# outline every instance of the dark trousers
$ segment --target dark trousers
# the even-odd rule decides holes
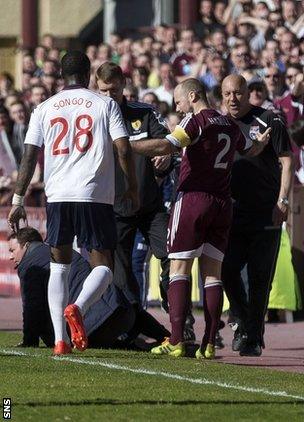
[[[239,323],[241,330],[246,332],[248,336],[248,342],[257,342],[263,345],[264,320],[268,302],[271,285],[274,274],[280,243],[281,230],[272,228],[264,229],[243,229],[235,223],[231,230],[230,236],[222,268],[222,278],[225,290],[230,303],[230,310],[235,320]],[[248,297],[241,276],[241,271],[247,263],[248,283]]]
[[[147,298],[149,283],[148,276],[147,278],[148,272],[147,270],[148,266],[148,262],[150,258],[150,251],[148,246],[144,238],[141,233],[137,231],[134,244],[132,255],[132,266],[133,272],[138,284],[140,292],[140,302],[143,308],[147,308]]]
[[[136,317],[135,313],[132,307],[130,305],[128,308],[118,307],[108,319],[88,336],[89,348],[110,348],[114,346],[116,342],[118,337],[132,329],[134,325]]]
[[[162,271],[161,274],[161,282],[168,285],[169,273],[169,261],[167,257],[166,243],[167,239],[168,216],[165,211],[157,211],[147,214],[128,217],[121,217],[116,214],[116,220],[118,241],[114,256],[114,284],[122,290],[130,303],[135,304],[140,304],[140,292],[138,284],[133,272],[132,263],[132,254],[136,232],[139,230],[142,234],[150,247],[152,252],[161,262]]]

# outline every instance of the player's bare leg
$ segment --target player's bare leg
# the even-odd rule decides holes
[[[58,355],[71,353],[70,341],[66,329],[66,323],[64,317],[64,311],[68,303],[69,294],[68,289],[68,277],[71,265],[72,255],[72,245],[61,245],[63,246],[51,247],[50,277],[48,287],[48,302],[55,335],[55,342],[54,355]]]
[[[204,358],[211,359],[215,357],[215,341],[216,333],[218,330],[223,304],[223,290],[221,278],[221,268],[222,262],[209,256],[203,254],[200,259],[200,265],[202,278],[204,285],[203,303],[205,320],[205,332],[201,346],[198,350],[196,356],[198,358]]]

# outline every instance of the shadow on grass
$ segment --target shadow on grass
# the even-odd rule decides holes
[[[101,399],[97,399],[74,401],[66,401],[32,402],[15,402],[14,406],[44,407],[69,406],[94,406],[111,405],[115,406],[122,405],[157,405],[155,406],[163,405],[190,406],[197,405],[215,405],[213,404],[222,405],[271,405],[303,405],[303,400],[270,401],[262,400],[258,401],[242,400],[238,401],[234,400],[168,400],[170,401],[162,400],[129,400]]]

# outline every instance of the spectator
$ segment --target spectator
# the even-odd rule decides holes
[[[12,140],[12,147],[14,151],[15,158],[18,166],[19,167],[24,150],[24,141],[28,125],[29,118],[27,110],[24,103],[21,101],[12,104],[10,108],[10,116],[13,123]]]
[[[200,78],[200,79],[206,87],[208,91],[212,89],[216,86],[219,85],[227,74],[227,68],[225,60],[219,56],[215,56],[209,60],[208,65],[209,69],[204,76]]]
[[[218,22],[214,14],[213,3],[211,0],[200,0],[200,6],[199,10],[201,17],[200,21],[197,22],[194,27],[196,36],[200,39],[203,39],[213,31],[214,29],[222,27],[221,23]]]
[[[144,96],[142,101],[147,104],[149,104],[155,108],[155,110],[158,110],[159,112],[159,100],[156,94],[152,92],[147,92]]]
[[[258,107],[262,107],[265,109],[269,110],[273,110],[275,109],[274,104],[270,101],[268,99],[268,93],[267,88],[264,82],[259,78],[254,77],[247,83],[249,94],[249,100],[250,104],[251,104]]]
[[[160,65],[160,70],[159,74],[161,83],[159,87],[154,90],[155,93],[160,101],[165,101],[168,105],[171,109],[172,108],[173,102],[173,93],[175,85],[174,76],[172,66],[170,63],[164,63]]]
[[[119,47],[122,40],[121,36],[117,33],[111,33],[110,36],[109,40],[109,44],[111,48],[112,54],[111,61],[112,61],[118,64],[119,63],[120,55]]]
[[[0,98],[5,98],[8,94],[14,90],[14,79],[10,73],[6,72],[2,72],[0,75]]]
[[[285,84],[287,89],[283,96],[276,99],[275,102],[275,106],[281,110],[285,117],[289,127],[293,123],[299,119],[303,118],[304,114],[304,87],[303,70],[302,66],[298,64],[291,64],[287,66],[285,77]]]
[[[285,26],[289,29],[291,29],[295,22],[296,22],[298,15],[296,4],[294,0],[283,0],[282,3],[282,16],[284,23]]]
[[[48,51],[54,48],[55,46],[55,40],[54,36],[50,33],[45,33],[47,34],[43,34],[41,41],[41,45],[47,49]]]
[[[219,28],[212,32],[210,36],[211,46],[211,51],[217,55],[221,56],[223,59],[227,59],[228,55],[229,57],[229,52],[227,42],[227,36],[224,30]]]
[[[59,75],[59,71],[60,65],[57,61],[47,58],[44,62],[42,66],[42,75],[45,76],[53,76],[58,77]]]
[[[57,64],[58,62],[57,69],[59,66],[58,67],[61,57],[61,52],[59,48],[51,48],[48,52],[47,59],[52,60],[54,60]]]
[[[47,50],[44,46],[40,45],[36,47],[34,53],[34,59],[37,66],[41,69],[45,60],[47,56]]]
[[[273,101],[276,97],[281,96],[284,92],[285,88],[284,83],[283,76],[280,72],[278,67],[274,65],[269,66],[264,69],[263,81],[264,81],[268,91],[268,95],[269,99]]]
[[[47,90],[45,86],[43,85],[33,85],[30,90],[30,108],[33,109],[47,99],[49,95]]]
[[[45,87],[47,91],[48,94],[47,95],[48,97],[54,95],[57,91],[57,78],[55,75],[49,74],[42,74],[41,78],[41,82]]]
[[[13,127],[13,123],[11,119],[10,118],[8,110],[3,106],[0,106],[0,130],[2,134],[2,138],[5,136],[9,142],[10,144],[11,142]]]
[[[96,61],[97,57],[97,47],[94,45],[88,45],[86,48],[86,54],[88,57],[91,63],[92,66],[95,61]]]
[[[29,54],[27,54],[23,56],[22,63],[22,69],[24,73],[28,73],[29,74],[34,75],[37,69],[37,66],[35,62],[33,57]]]
[[[132,75],[132,81],[135,87],[137,88],[138,92],[138,97],[140,101],[142,101],[145,94],[151,90],[148,86],[148,78],[149,74],[148,70],[144,67],[138,67],[133,70]]]
[[[97,60],[99,65],[105,62],[105,61],[109,61],[111,59],[112,53],[110,45],[103,43],[98,46],[97,53]]]
[[[125,88],[124,89],[123,94],[127,101],[137,102],[138,100],[138,89],[134,86],[131,84],[126,84]]]
[[[241,43],[232,48],[231,53],[230,59],[231,63],[231,73],[241,74],[242,72],[251,68],[252,66],[252,60],[248,46],[247,47],[245,43]]]
[[[181,50],[179,53],[175,54],[171,57],[171,61],[174,74],[178,83],[188,78],[191,70],[190,65],[194,59],[192,55],[192,46],[194,39],[194,31],[190,29],[188,30],[182,30],[180,35],[181,45]]]
[[[295,176],[296,174],[295,182],[298,186],[298,184],[304,185],[304,119],[300,119],[291,125],[289,129],[289,133],[294,144],[295,144],[296,148],[293,148],[294,153],[295,157]]]
[[[12,123],[9,117],[9,114],[6,108],[0,105],[0,205],[7,205],[11,202],[13,183],[16,178],[17,162],[15,154],[18,152],[14,149],[12,144]]]

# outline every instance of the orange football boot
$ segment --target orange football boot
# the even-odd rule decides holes
[[[79,309],[77,305],[71,304],[66,307],[64,312],[64,316],[69,326],[71,333],[71,340],[73,344],[78,350],[83,351],[87,348],[88,344],[88,340],[86,335],[82,316]]]
[[[72,351],[71,346],[64,341],[58,341],[55,346],[53,350],[53,355],[57,356],[58,355],[63,355],[72,353]]]

